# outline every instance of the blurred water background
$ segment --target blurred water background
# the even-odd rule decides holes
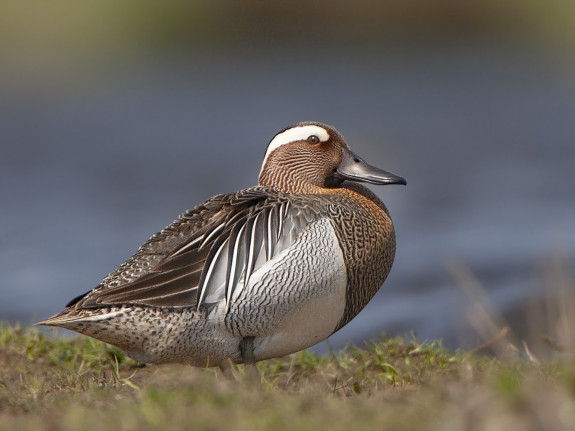
[[[357,153],[373,164],[405,177],[409,186],[372,188],[386,202],[395,222],[398,242],[396,264],[380,293],[358,317],[329,341],[335,348],[365,340],[383,332],[401,334],[414,330],[421,339],[442,337],[449,346],[474,345],[480,341],[466,319],[472,304],[453,268],[465,268],[478,279],[489,300],[519,334],[524,328],[523,310],[546,290],[545,263],[558,254],[568,272],[575,254],[575,3],[552,1],[469,1],[321,1],[111,2],[3,2],[0,6],[0,224],[0,319],[28,324],[60,311],[68,300],[96,286],[102,278],[137,250],[138,246],[184,211],[217,194],[255,185],[266,143],[279,129],[299,121],[320,121],[337,126]]]

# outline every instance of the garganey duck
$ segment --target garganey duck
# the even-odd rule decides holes
[[[360,312],[380,288],[391,268],[395,252],[395,236],[392,221],[384,204],[367,188],[357,183],[364,182],[378,185],[407,184],[403,178],[369,165],[353,153],[341,134],[334,128],[320,123],[302,122],[281,131],[269,142],[260,173],[258,186],[214,197],[182,215],[168,227],[153,236],[128,260],[104,279],[99,286],[69,302],[65,310],[39,324],[67,328],[116,346],[141,363],[180,363],[226,367],[229,362],[249,363],[296,352],[322,341],[345,325]]]

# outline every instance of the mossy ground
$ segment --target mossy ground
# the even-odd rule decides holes
[[[178,365],[141,367],[111,347],[87,337],[47,337],[35,328],[0,325],[0,429],[117,430],[179,429],[290,430],[426,429],[437,430],[500,430],[520,429],[575,430],[575,366],[572,355],[566,354],[542,364],[518,355],[502,359],[446,350],[437,342],[420,343],[415,339],[383,338],[363,347],[350,347],[336,354],[321,356],[305,351],[283,358],[258,363],[262,386],[242,379],[243,367],[237,367],[237,380],[225,379],[216,369],[201,369]]]

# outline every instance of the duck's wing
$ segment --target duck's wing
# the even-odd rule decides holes
[[[192,307],[197,309],[225,300],[228,306],[235,288],[248,284],[250,275],[275,256],[292,245],[303,228],[319,216],[312,208],[300,209],[294,208],[290,201],[266,189],[252,188],[234,194],[217,196],[195,209],[184,214],[172,224],[145,243],[135,255],[106,278],[100,286],[70,302],[67,306],[75,309],[98,308],[105,306],[135,304],[171,307]]]

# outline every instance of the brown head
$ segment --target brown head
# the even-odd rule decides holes
[[[268,145],[259,177],[259,185],[288,193],[311,193],[318,187],[323,188],[337,188],[346,180],[382,185],[391,184],[406,184],[405,179],[370,165],[353,153],[343,137],[335,128],[320,123],[310,122],[302,122],[287,128],[275,135]]]

